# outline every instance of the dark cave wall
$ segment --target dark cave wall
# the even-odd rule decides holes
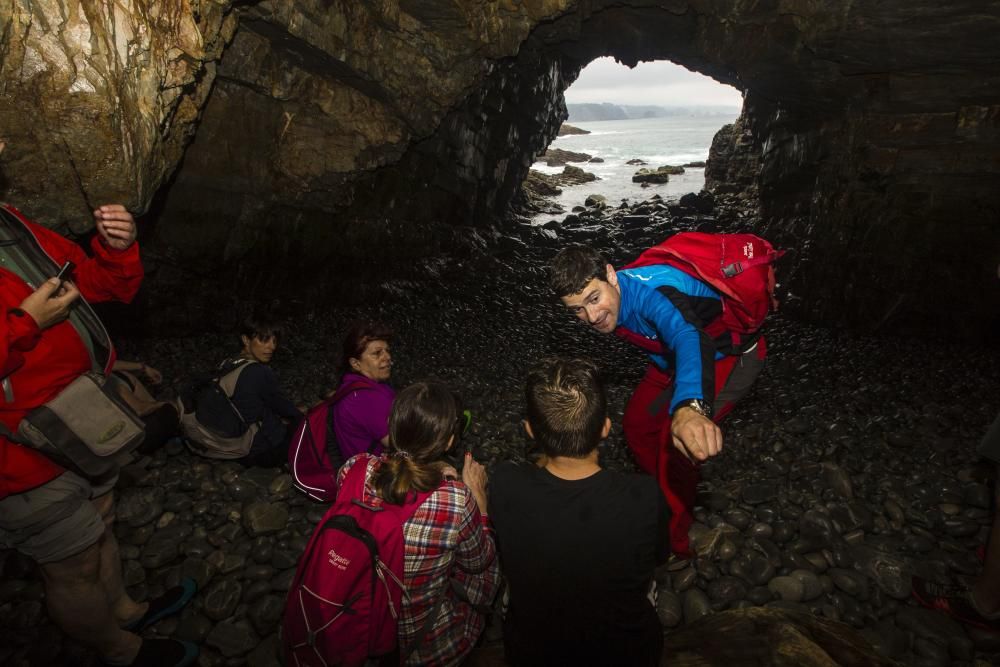
[[[789,311],[806,319],[859,330],[914,335],[926,333],[970,340],[996,340],[1000,302],[996,267],[1000,260],[1000,234],[995,223],[1000,207],[995,186],[1000,160],[998,105],[972,104],[961,96],[912,97],[903,106],[880,99],[882,82],[874,99],[859,99],[840,115],[789,110],[778,104],[757,102],[752,94],[736,127],[719,134],[707,170],[707,186],[720,192],[737,191],[749,197],[759,195],[762,233],[796,253],[781,269],[794,297],[788,301]],[[953,80],[948,90],[966,88]]]
[[[195,274],[245,288],[244,295],[326,282],[363,268],[392,271],[392,260],[481,245],[508,213],[508,206],[535,155],[552,139],[566,112],[560,94],[590,59],[611,54],[626,63],[667,58],[746,91],[746,108],[729,144],[720,135],[709,165],[709,184],[759,206],[762,232],[798,252],[785,268],[795,314],[833,324],[882,331],[928,331],[979,338],[999,305],[994,268],[1000,252],[996,228],[998,151],[998,6],[979,2],[841,2],[804,4],[570,0],[359,3],[333,0],[285,2],[121,3],[116,13],[45,6],[4,5],[0,114],[12,143],[3,159],[8,198],[52,224],[80,220],[94,201],[114,195],[140,211],[151,206],[151,289],[166,293]]]

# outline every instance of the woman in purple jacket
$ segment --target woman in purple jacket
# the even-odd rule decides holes
[[[333,424],[336,437],[345,460],[359,453],[368,452],[377,456],[381,455],[388,438],[388,420],[395,392],[388,384],[391,373],[392,361],[390,352],[391,330],[384,325],[376,322],[357,322],[349,330],[344,340],[341,366],[342,376],[340,387],[354,386],[354,390],[347,394],[333,406]]]

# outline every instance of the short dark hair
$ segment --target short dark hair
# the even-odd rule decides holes
[[[599,369],[592,361],[585,359],[546,358],[540,361],[528,374],[525,392],[528,419],[535,439],[546,455],[582,458],[594,450],[599,444],[607,413],[607,399]]]
[[[252,315],[247,317],[241,322],[239,330],[241,337],[245,336],[250,339],[257,338],[261,340],[265,340],[271,337],[278,339],[281,337],[282,330],[279,324],[269,316],[265,315]]]
[[[574,244],[564,248],[550,261],[549,272],[550,286],[558,297],[574,295],[582,291],[592,278],[607,281],[607,261],[599,252],[588,246]]]
[[[368,344],[374,341],[381,341],[390,342],[393,335],[391,329],[380,322],[365,320],[357,320],[350,325],[342,344],[342,355],[340,361],[340,368],[342,373],[350,372],[350,358],[359,359],[364,352]]]

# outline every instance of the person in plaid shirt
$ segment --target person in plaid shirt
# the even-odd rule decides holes
[[[338,473],[339,486],[354,466],[367,466],[363,503],[402,503],[408,493],[435,489],[404,526],[404,584],[410,598],[404,597],[397,625],[400,650],[405,652],[423,632],[420,642],[406,658],[406,665],[457,665],[473,649],[487,621],[474,607],[490,605],[499,587],[500,573],[495,544],[487,513],[486,472],[467,452],[460,481],[455,470],[440,459],[454,445],[459,415],[455,398],[443,383],[419,382],[401,391],[395,399],[389,421],[389,449],[380,457],[362,453],[350,459]]]

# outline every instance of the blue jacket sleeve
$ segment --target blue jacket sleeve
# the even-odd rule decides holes
[[[670,407],[671,414],[679,402],[693,398],[711,402],[714,398],[714,346],[709,337],[688,321],[668,298],[654,289],[646,288],[639,291],[639,312],[656,331],[661,341],[674,355],[675,385]]]

